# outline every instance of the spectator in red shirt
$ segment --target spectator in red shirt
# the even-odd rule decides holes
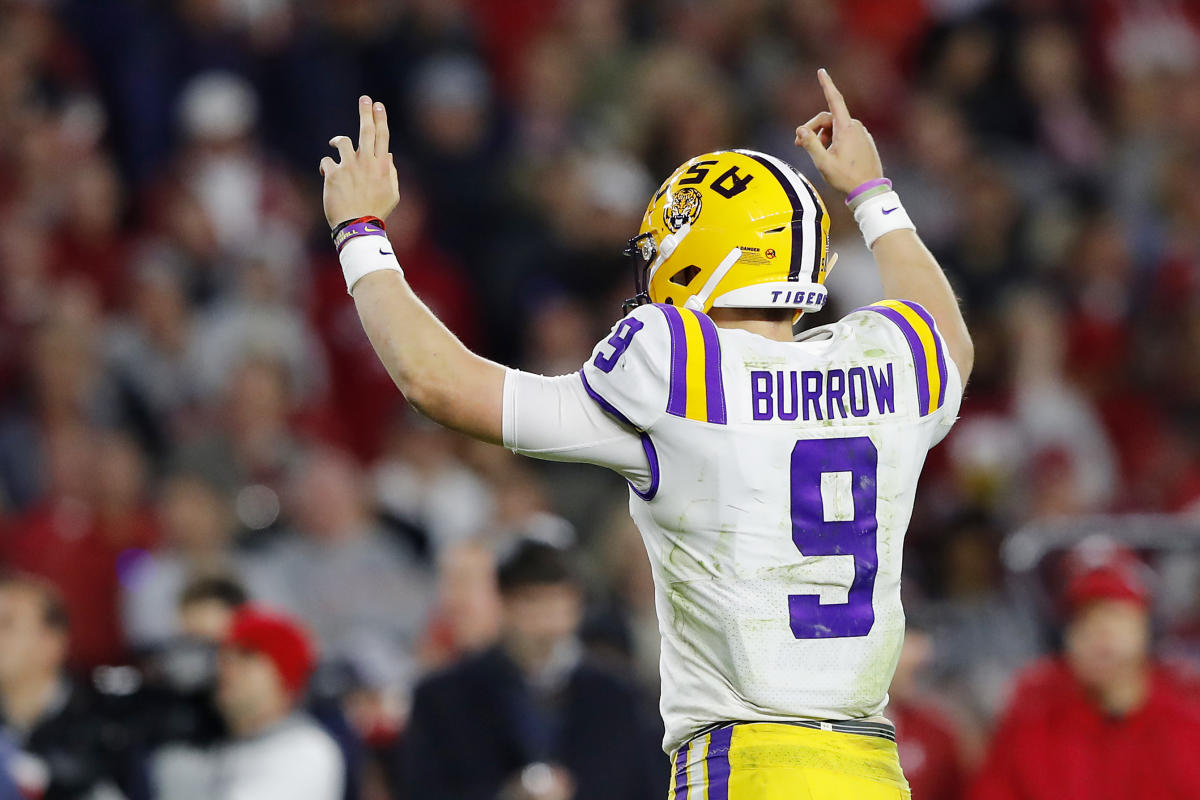
[[[158,531],[144,499],[146,470],[137,447],[123,434],[67,425],[61,426],[48,435],[45,443],[48,490],[38,504],[16,519],[0,541],[0,565],[46,578],[62,593],[65,608],[73,623],[70,658],[72,667],[83,668],[124,663],[125,649],[117,611],[121,575],[140,553],[153,547]]]
[[[1134,557],[1117,551],[1100,563],[1078,565],[1068,583],[1066,597],[1069,616],[1061,656],[1033,665],[1019,683],[1014,698],[997,731],[985,763],[975,783],[972,800],[1114,800],[1120,798],[1149,797],[1164,800],[1200,797],[1200,707],[1180,676],[1156,661],[1152,653],[1149,606],[1151,598]]]
[[[94,290],[108,311],[120,308],[125,299],[126,269],[129,253],[129,242],[122,229],[123,191],[119,176],[114,165],[102,156],[96,155],[74,166],[68,172],[63,222],[57,228],[50,248],[51,272],[58,279],[68,278],[80,281]]]

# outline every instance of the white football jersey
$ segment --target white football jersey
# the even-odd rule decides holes
[[[903,541],[926,452],[943,437],[956,417],[963,386],[930,315],[914,302],[886,301],[857,310],[836,323],[808,331],[796,342],[778,342],[737,329],[720,329],[705,314],[665,305],[642,306],[618,323],[576,378],[594,402],[640,440],[649,471],[623,470],[631,479],[631,509],[652,563],[661,636],[662,713],[666,724],[665,749],[670,752],[703,729],[719,722],[863,718],[882,712],[904,634],[900,587]],[[506,396],[506,445],[511,416]]]

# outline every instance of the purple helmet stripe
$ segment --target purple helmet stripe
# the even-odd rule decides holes
[[[815,223],[818,234],[814,247],[814,257],[811,276],[811,280],[815,283],[819,282],[823,251],[825,243],[820,235],[824,213],[821,200],[812,184],[790,163],[784,162],[794,176],[794,182],[801,184],[809,196],[815,210]]]
[[[686,372],[687,356],[686,337],[680,310],[673,306],[658,303],[657,307],[661,309],[667,319],[671,343],[671,355],[670,378],[667,413],[677,416],[686,416],[687,394]]]
[[[936,353],[936,362],[939,378],[939,393],[936,408],[941,408],[944,403],[948,377],[946,364],[944,343],[937,331],[933,318],[924,307],[916,303],[908,301],[900,301],[911,309],[929,326]]]
[[[727,424],[727,415],[721,368],[721,358],[720,343],[716,325],[707,315],[696,313],[703,339],[705,352],[705,374],[708,422],[722,425]]]
[[[926,359],[924,348],[916,331],[900,312],[885,306],[868,306],[863,309],[881,314],[893,322],[902,332],[911,350],[915,369],[920,415],[925,417],[929,412],[930,389],[929,384],[929,366]]]

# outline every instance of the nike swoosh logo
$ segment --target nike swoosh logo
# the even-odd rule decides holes
[[[881,212],[885,215],[887,215],[897,210],[898,210],[899,207],[893,207],[889,209],[885,209]]]
[[[377,232],[381,230],[377,227],[373,227],[369,225],[364,225],[364,231],[369,232]]]
[[[380,248],[379,253],[382,255],[392,255],[395,254],[391,251],[386,251]]]

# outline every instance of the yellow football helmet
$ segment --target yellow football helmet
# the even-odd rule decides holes
[[[837,258],[829,253],[829,216],[817,191],[807,179],[786,162],[766,154],[748,150],[715,151],[692,158],[679,167],[652,197],[637,237],[631,239],[626,253],[643,259],[637,270],[637,296],[626,303],[628,307],[648,302],[672,304],[707,312],[713,307],[763,308],[796,308],[796,319],[805,311],[819,311],[826,301],[825,281]]]

